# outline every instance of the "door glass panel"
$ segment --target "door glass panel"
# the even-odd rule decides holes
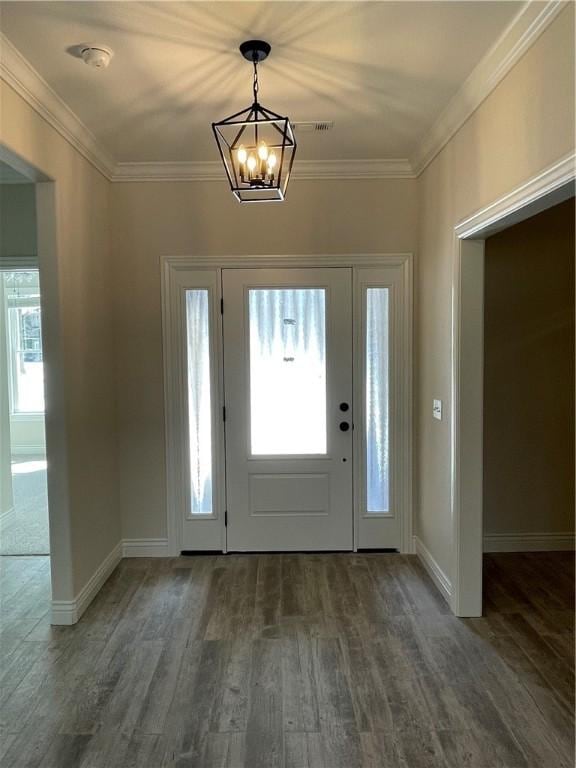
[[[251,439],[252,455],[325,454],[327,446],[326,425],[326,350],[325,327],[325,289],[315,288],[298,289],[250,289],[249,295]]]
[[[366,427],[367,513],[381,513],[389,511],[389,328],[389,290],[385,288],[368,288],[366,298]]]
[[[212,430],[210,356],[209,293],[206,289],[186,290],[187,349],[189,446],[190,460],[190,514],[212,514]]]

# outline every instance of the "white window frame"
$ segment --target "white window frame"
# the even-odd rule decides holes
[[[167,261],[163,273],[163,313],[165,385],[166,464],[167,474],[168,540],[170,553],[179,555],[182,550],[225,550],[224,510],[225,506],[224,460],[224,432],[222,414],[223,387],[221,362],[222,334],[220,306],[221,298],[221,284],[219,270],[193,267],[185,263],[174,265]],[[212,514],[194,514],[190,513],[191,503],[190,460],[188,432],[188,396],[186,291],[196,289],[209,291],[210,364],[212,419]],[[194,544],[182,546],[184,539],[184,526],[194,528]]]
[[[223,365],[222,318],[220,311],[221,291],[221,270],[227,268],[282,268],[349,267],[353,269],[354,367],[363,374],[355,377],[354,403],[363,403],[364,369],[361,306],[361,286],[376,287],[393,285],[398,309],[391,314],[391,347],[395,349],[391,363],[391,400],[395,398],[396,412],[390,414],[391,446],[397,457],[391,468],[391,497],[400,525],[399,552],[414,553],[412,493],[413,400],[412,395],[413,343],[413,255],[409,253],[395,254],[222,256],[162,256],[162,314],[163,320],[168,550],[170,555],[177,556],[181,551],[183,511],[187,508],[186,486],[188,475],[187,421],[181,418],[187,411],[185,350],[186,334],[183,298],[185,289],[204,288],[208,284],[218,286],[212,319],[211,348],[214,357],[213,376],[213,446],[215,469],[213,476],[215,516],[193,516],[199,535],[194,546],[185,549],[226,551],[225,508],[225,483]],[[354,460],[354,549],[382,547],[375,532],[360,534],[367,522],[372,529],[379,522],[390,518],[389,514],[363,514],[365,492],[359,492],[365,482],[364,462]],[[386,279],[369,279],[370,270],[396,266],[397,278],[389,283]],[[363,455],[360,440],[364,429],[356,428],[354,436],[355,458]],[[355,405],[352,416],[359,428],[362,423],[363,415]],[[217,533],[208,531],[209,520],[218,527]]]
[[[401,552],[413,552],[412,532],[406,511],[411,508],[412,425],[411,406],[411,340],[412,336],[411,273],[407,265],[382,264],[371,267],[360,266],[354,269],[354,314],[355,334],[354,367],[357,374],[354,380],[354,421],[356,428],[354,432],[355,500],[355,548],[365,549],[386,547],[391,538],[396,538]],[[368,288],[387,288],[389,292],[389,446],[390,464],[389,471],[390,497],[389,512],[367,512],[366,456],[366,340],[366,293]]]

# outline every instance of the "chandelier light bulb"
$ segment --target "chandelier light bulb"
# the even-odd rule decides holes
[[[256,167],[257,163],[256,158],[252,154],[248,157],[247,162],[247,166],[250,171],[254,171]]]
[[[258,147],[258,153],[259,157],[261,160],[266,161],[269,155],[268,147],[264,141],[261,141]]]
[[[272,151],[267,157],[269,169],[273,169],[276,165],[277,161],[276,154]]]
[[[247,152],[243,145],[240,145],[240,146],[237,152],[237,156],[238,160],[241,164],[245,164],[247,159]]]

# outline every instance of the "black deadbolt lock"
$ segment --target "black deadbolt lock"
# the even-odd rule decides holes
[[[349,404],[345,402],[341,402],[343,403],[340,403],[339,407],[342,412],[345,412],[349,410]]]
[[[349,423],[345,421],[341,421],[339,425],[340,430],[344,432],[348,431],[350,427]]]

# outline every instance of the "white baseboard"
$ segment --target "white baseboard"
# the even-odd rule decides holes
[[[169,557],[168,539],[164,538],[142,538],[140,539],[124,539],[122,542],[122,557],[126,558],[145,557]]]
[[[483,546],[484,552],[512,552],[535,551],[571,551],[575,549],[575,534],[570,532],[562,533],[513,533],[485,534],[483,540]]]
[[[52,615],[51,624],[56,625],[74,625],[78,621],[122,559],[122,543],[119,542],[100,565],[92,576],[76,597],[75,599],[68,601],[52,600]]]
[[[452,593],[452,586],[450,581],[446,575],[440,567],[435,559],[420,539],[414,535],[414,547],[416,554],[421,561],[424,567],[445,599],[450,605]]]

